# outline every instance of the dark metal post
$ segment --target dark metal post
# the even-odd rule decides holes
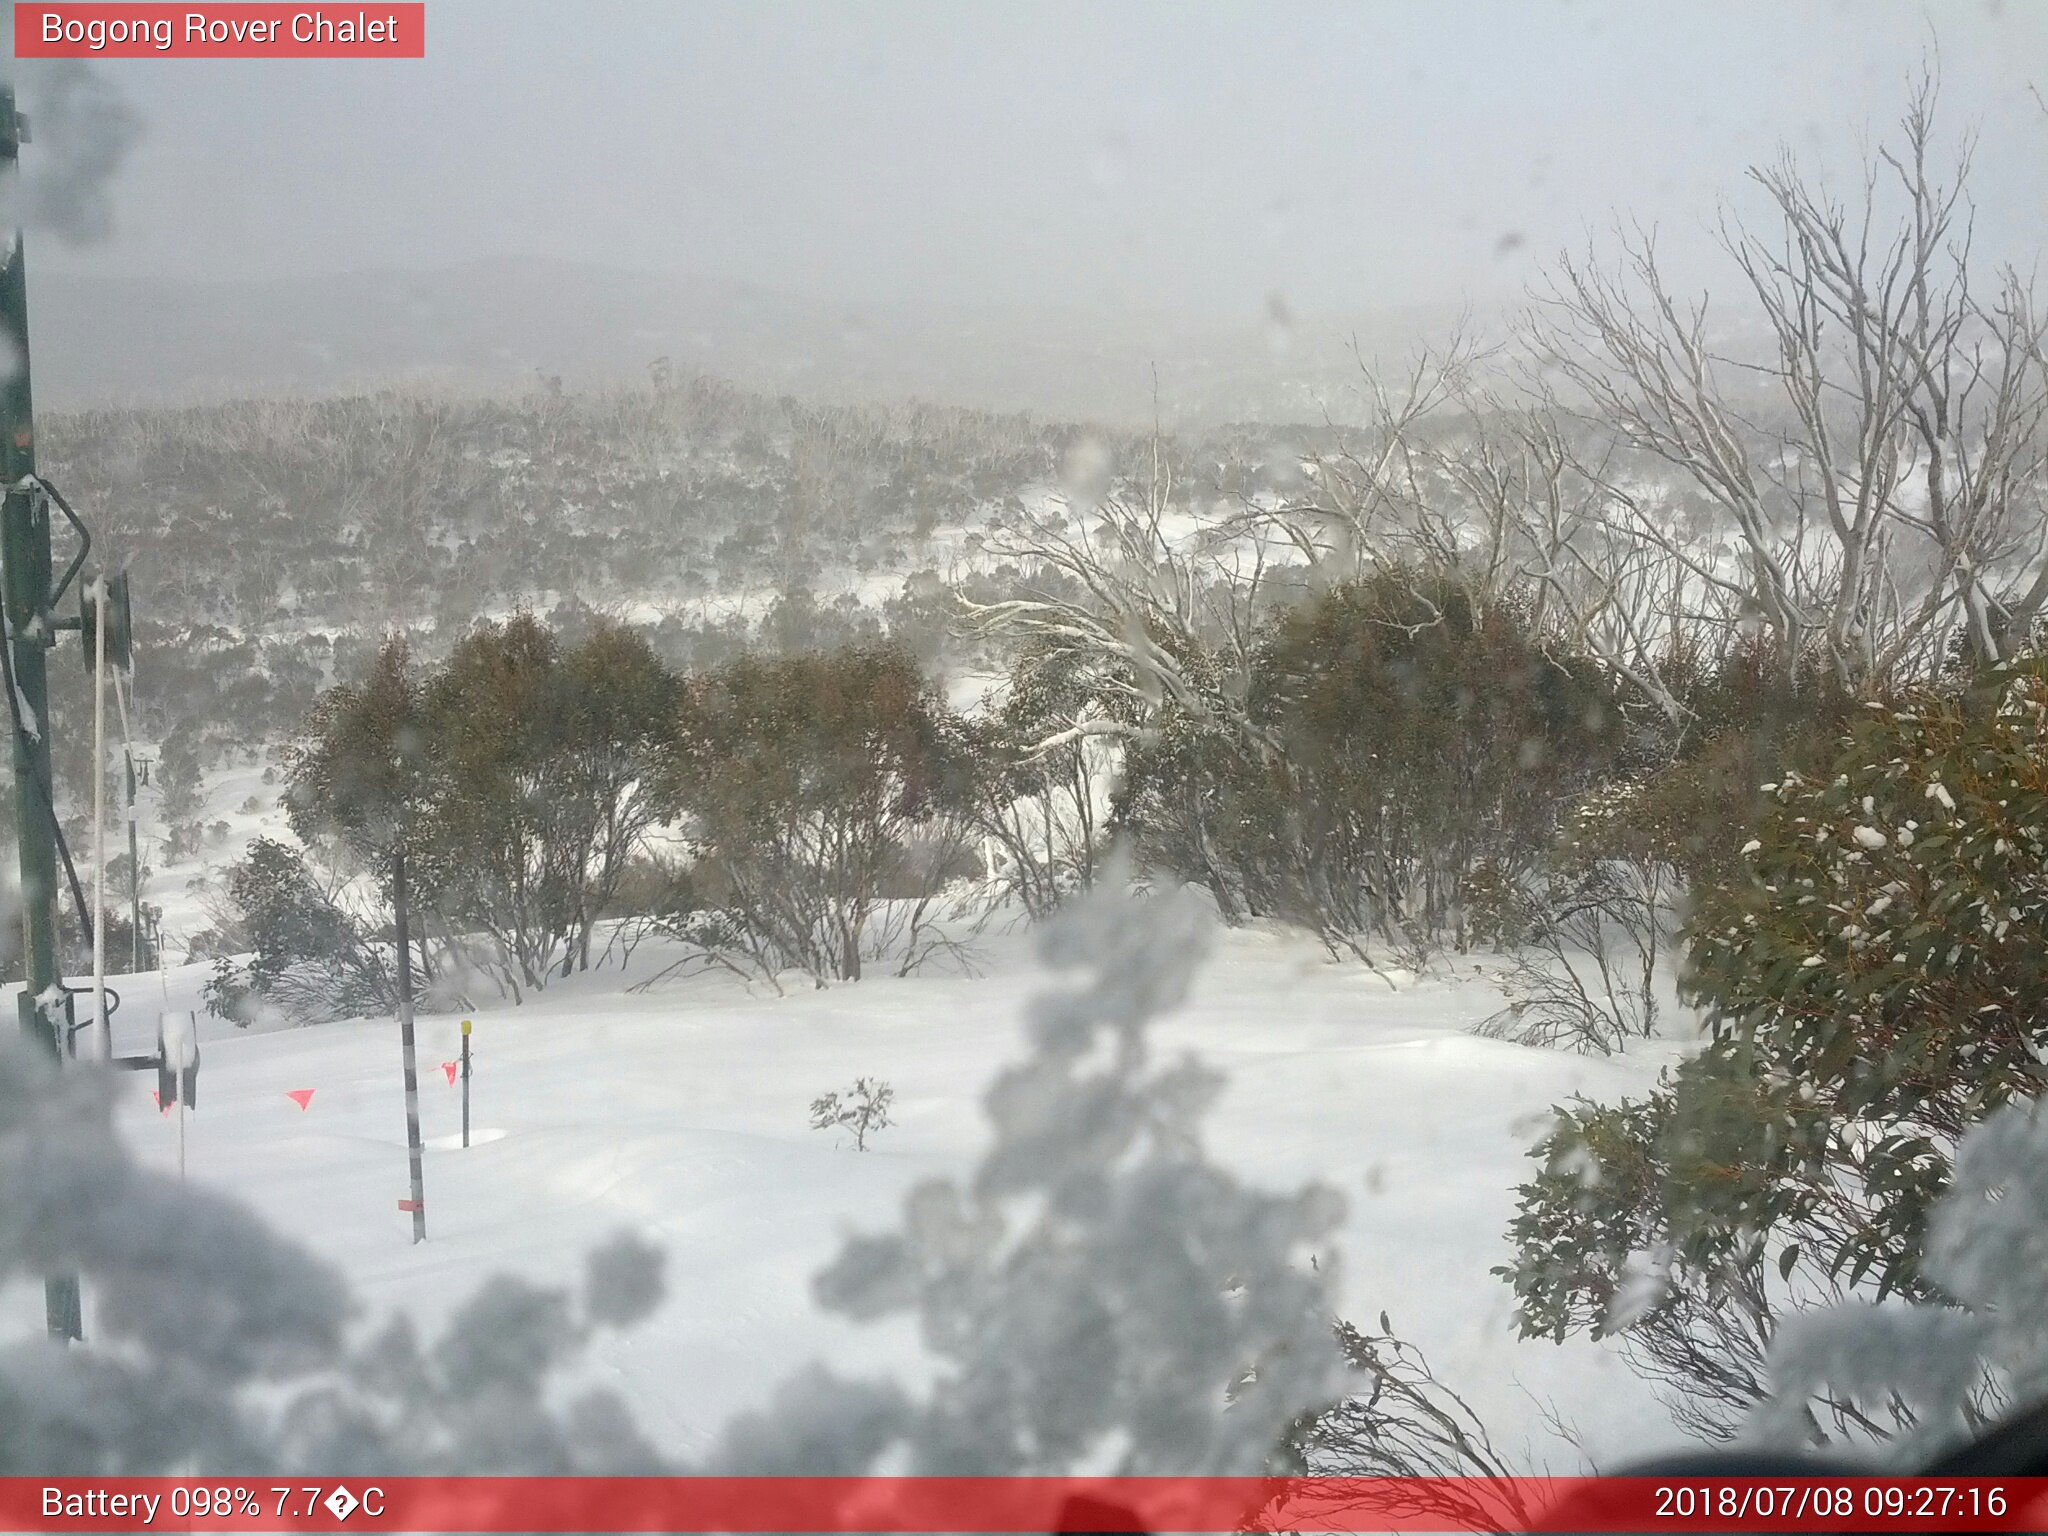
[[[393,895],[396,931],[398,1000],[403,1066],[403,1078],[410,1171],[410,1200],[405,1204],[412,1214],[414,1243],[425,1241],[426,1235],[424,1207],[423,1156],[418,1103],[418,1087],[404,850],[402,844],[393,852]]]
[[[64,1056],[68,1003],[54,1002],[61,984],[56,943],[57,892],[54,829],[39,786],[50,785],[46,651],[54,639],[48,608],[53,574],[48,504],[25,481],[35,470],[23,238],[18,227],[4,235],[7,245],[0,267],[0,486],[0,560],[4,560],[4,604],[9,652],[24,727],[15,733],[12,755],[25,937],[25,983],[18,1003],[21,1027],[55,1060]],[[83,1335],[77,1277],[53,1276],[45,1279],[48,1332],[61,1340]],[[17,192],[21,126],[11,85],[0,85],[0,179]]]
[[[143,943],[139,915],[139,869],[137,839],[136,782],[132,750],[124,748],[126,788],[126,811],[129,866],[129,900],[131,919],[131,975],[139,975],[143,969]]]
[[[461,1023],[461,1043],[460,1066],[461,1090],[461,1145],[467,1149],[470,1144],[470,1098],[472,1021],[465,1019]]]

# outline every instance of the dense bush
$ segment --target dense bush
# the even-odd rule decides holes
[[[881,647],[776,658],[747,658],[684,682],[671,737],[659,747],[651,790],[661,814],[679,820],[693,845],[693,886],[708,912],[692,921],[692,935],[769,973],[796,967],[817,980],[855,978],[886,948],[912,964],[930,937],[925,925],[953,860],[943,845],[965,843],[976,769],[967,730],[905,654]],[[914,864],[910,844],[921,833],[923,847]]]
[[[1513,1280],[1525,1333],[1617,1332],[1652,1372],[1673,1383],[1680,1417],[1717,1433],[1763,1396],[1762,1360],[1786,1310],[1859,1292],[1937,1301],[1920,1263],[1929,1210],[1948,1180],[1957,1139],[1999,1104],[2041,1088],[2048,1034],[2048,740],[2048,673],[2037,663],[1961,691],[1868,708],[1825,773],[1770,783],[1742,878],[1698,891],[1690,925],[1689,994],[1708,1012],[1711,1045],[1639,1104],[1571,1107],[1536,1152],[1545,1171],[1522,1189]],[[1815,1433],[1887,1434],[1899,1427],[1841,1403],[1821,1405]]]
[[[1118,813],[1149,854],[1204,884],[1226,883],[1243,911],[1299,921],[1331,937],[1375,934],[1402,941],[1468,940],[1466,905],[1476,875],[1517,878],[1550,846],[1569,807],[1618,759],[1623,719],[1614,695],[1591,663],[1546,649],[1508,603],[1480,609],[1457,584],[1390,569],[1334,588],[1277,617],[1254,652],[1246,704],[1251,740],[1203,720],[1174,721],[1133,751]]]
[[[1743,873],[1737,851],[1755,829],[1766,811],[1760,785],[1780,781],[1787,772],[1816,772],[1834,757],[1841,735],[1864,707],[1817,656],[1788,674],[1761,644],[1746,640],[1713,661],[1691,660],[1673,664],[1674,685],[1687,712],[1682,729],[1662,731],[1647,747],[1655,761],[1639,777],[1643,787],[1631,819],[1636,835],[1655,840],[1687,884],[1702,888],[1727,885]]]
[[[315,1022],[386,1010],[396,1004],[396,987],[385,948],[362,914],[344,903],[337,881],[316,877],[301,849],[260,837],[226,873],[224,884],[226,930],[218,941],[250,956],[245,969],[237,971],[223,954],[218,958],[207,996],[213,1011],[242,1025],[255,1021],[267,1007],[296,1022]]]

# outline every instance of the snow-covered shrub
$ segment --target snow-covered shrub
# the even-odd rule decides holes
[[[1768,788],[1770,808],[1747,853],[1751,877],[1701,893],[1691,924],[1690,994],[1707,1007],[1724,1036],[1750,1044],[1764,1066],[1797,1073],[1824,1107],[1842,1121],[1879,1121],[1947,1144],[2004,1098],[2037,1084],[2048,1024],[2036,1005],[2048,981],[2048,668],[2039,662],[1960,693],[1920,695],[1897,707],[1870,707],[1826,775],[1792,776]],[[1914,1231],[1924,1220],[1925,1206],[1910,1214]]]
[[[1689,994],[1707,1009],[1714,1038],[1644,1101],[1613,1107],[1573,1105],[1535,1152],[1544,1171],[1521,1191],[1512,1279],[1525,1334],[1616,1333],[1643,1369],[1671,1384],[1674,1411],[1700,1432],[1722,1435],[1766,1393],[1762,1363],[1786,1315],[1857,1296],[1936,1302],[1940,1294],[1921,1264],[1930,1209],[1948,1182],[1957,1139],[1998,1105],[2038,1088],[2048,1029],[2038,1001],[2048,990],[2048,688],[2037,665],[1963,692],[1868,709],[1826,775],[1791,776],[1769,787],[1764,820],[1742,852],[1751,875],[1699,893],[1690,922]],[[1853,1404],[1828,1400],[1819,1420],[1832,1435],[1889,1433]]]
[[[862,1077],[857,1080],[843,1098],[838,1092],[829,1092],[814,1100],[810,1107],[810,1123],[814,1129],[844,1129],[852,1132],[857,1150],[865,1151],[868,1137],[893,1124],[889,1111],[894,1097],[892,1085],[877,1079]]]
[[[1829,1249],[1861,1216],[1858,1203],[1798,1199],[1823,1192],[1785,1171],[1783,1149],[1787,1136],[1822,1137],[1826,1128],[1720,1051],[1710,1050],[1672,1073],[1646,1098],[1614,1105],[1577,1102],[1559,1109],[1554,1127],[1531,1151],[1540,1171],[1518,1189],[1518,1210],[1508,1229],[1516,1257],[1495,1271],[1514,1286],[1521,1336],[1613,1338],[1633,1369],[1657,1382],[1677,1424],[1704,1438],[1723,1439],[1764,1393],[1763,1358],[1782,1312],[1803,1296],[1829,1301],[1847,1293],[1828,1268]],[[1775,1204],[1773,1225],[1761,1230],[1748,1225],[1755,1207]]]
[[[1981,1430],[1988,1416],[2007,1406],[2030,1406],[2048,1399],[2048,1115],[2039,1099],[2007,1105],[1965,1136],[1956,1155],[1953,1181],[1931,1212],[1922,1269],[1941,1290],[1941,1303],[1880,1307],[1853,1304],[1788,1320],[1769,1359],[1772,1397],[1751,1416],[1750,1432],[1773,1442],[1815,1438],[1812,1401],[1821,1395],[1856,1402],[1869,1418],[1902,1425],[1908,1449],[1928,1457]]]

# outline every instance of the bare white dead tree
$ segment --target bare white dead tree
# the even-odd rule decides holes
[[[1440,572],[1468,562],[1474,530],[1445,480],[1439,455],[1432,451],[1428,431],[1436,418],[1469,398],[1474,378],[1489,354],[1461,322],[1444,345],[1418,351],[1403,370],[1392,374],[1360,358],[1357,391],[1363,420],[1336,432],[1336,447],[1312,456],[1304,466],[1310,485],[1303,495],[1268,503],[1247,502],[1218,532],[1239,540],[1249,535],[1274,538],[1323,582],[1342,580],[1374,567],[1413,566]]]
[[[1707,560],[1697,547],[1678,561],[1611,514],[1617,496],[1610,452],[1590,445],[1538,385],[1525,400],[1510,400],[1491,390],[1470,396],[1463,405],[1468,429],[1433,449],[1441,478],[1451,487],[1468,530],[1460,577],[1478,605],[1512,595],[1527,605],[1532,629],[1572,652],[1592,656],[1673,722],[1683,718],[1684,707],[1667,676],[1680,637],[1703,626],[1726,627],[1730,604],[1713,584],[1693,577]],[[1676,524],[1666,524],[1667,541],[1684,537]]]
[[[1982,295],[1971,262],[1968,144],[1946,163],[1936,163],[1935,76],[1919,79],[1895,142],[1877,149],[1846,196],[1787,155],[1750,173],[1776,217],[1768,235],[1724,214],[1720,240],[1744,278],[1763,336],[1752,344],[1699,300],[1679,296],[1661,264],[1654,231],[1624,228],[1616,259],[1562,257],[1525,331],[1536,363],[1588,426],[1605,425],[1626,453],[1581,467],[1601,485],[1604,519],[1688,574],[1690,591],[1760,627],[1787,670],[1816,655],[1857,689],[1940,665],[1961,639],[1971,657],[2000,660],[2022,643],[2048,600],[2048,542],[2040,487],[2048,397],[2042,319],[2027,279],[2001,269]],[[1723,517],[1725,538],[1702,542],[1679,525],[1670,496],[1638,464],[1673,466]]]
[[[1129,493],[1072,493],[990,540],[989,549],[1037,581],[1020,596],[988,603],[959,599],[970,625],[984,637],[1031,645],[1042,658],[1057,658],[1075,679],[1086,679],[1072,718],[1027,746],[1033,756],[1092,738],[1136,739],[1169,704],[1194,719],[1240,732],[1247,741],[1271,749],[1243,706],[1253,640],[1252,617],[1269,563],[1263,540],[1232,537],[1220,522],[1205,526],[1177,500],[1178,480],[1163,438],[1154,433],[1145,480]]]

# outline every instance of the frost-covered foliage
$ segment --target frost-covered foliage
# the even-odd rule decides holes
[[[1561,1338],[1576,1331],[1617,1334],[1640,1367],[1668,1384],[1679,1419],[1704,1434],[1724,1437],[1767,1392],[1763,1363],[1784,1317],[1860,1297],[1938,1303],[1941,1291],[1922,1266],[1922,1246],[1959,1137],[1998,1105],[2037,1089],[2048,1035],[2037,1001],[2048,988],[2048,687],[2037,664],[1963,692],[1868,711],[1827,772],[1771,784],[1764,818],[1744,852],[1753,876],[1699,893],[1693,918],[1690,991],[1708,1009],[1715,1037],[1641,1103],[1571,1106],[1535,1152],[1544,1171],[1521,1191],[1512,1279],[1525,1333]],[[1831,1398],[1820,1415],[1828,1433],[1855,1439],[1892,1435],[1912,1420]]]
[[[1899,1418],[1908,1425],[1907,1446],[1930,1454],[1982,1428],[1987,1413],[2004,1405],[2048,1401],[2048,1115],[2038,1099],[2006,1106],[1965,1137],[1956,1157],[1954,1180],[1928,1221],[1923,1269],[1946,1297],[1946,1303],[1892,1306],[1848,1305],[1788,1321],[1770,1358],[1773,1395],[1752,1417],[1751,1432],[1761,1438],[1813,1437],[1812,1401],[1824,1393],[1861,1402],[1871,1417]]]
[[[891,1085],[880,1080],[863,1077],[857,1080],[843,1098],[838,1092],[825,1093],[811,1103],[810,1122],[814,1129],[844,1129],[852,1132],[857,1150],[864,1151],[869,1137],[894,1123],[889,1113],[895,1094]]]
[[[2048,986],[2048,665],[2035,661],[1965,692],[1921,695],[1896,708],[1872,707],[1825,776],[1792,776],[1771,787],[1767,817],[1749,848],[1751,877],[1702,894],[1693,920],[1690,988],[1727,1034],[1752,1043],[1769,1066],[1798,1074],[1838,1119],[1896,1122],[1900,1131],[1949,1141],[2006,1097],[2037,1084],[2048,1027],[2034,1003]]]
[[[0,1349],[0,1474],[23,1475],[304,1472],[605,1474],[656,1471],[660,1463],[618,1400],[600,1391],[555,1409],[555,1378],[597,1328],[631,1326],[660,1298],[660,1255],[626,1237],[592,1254],[582,1297],[502,1278],[483,1283],[436,1338],[424,1341],[402,1318],[365,1330],[339,1276],[229,1201],[133,1164],[111,1130],[109,1081],[93,1071],[55,1072],[14,1035],[0,1036],[0,1284],[74,1272],[84,1281],[92,1344],[69,1348],[40,1339]]]

